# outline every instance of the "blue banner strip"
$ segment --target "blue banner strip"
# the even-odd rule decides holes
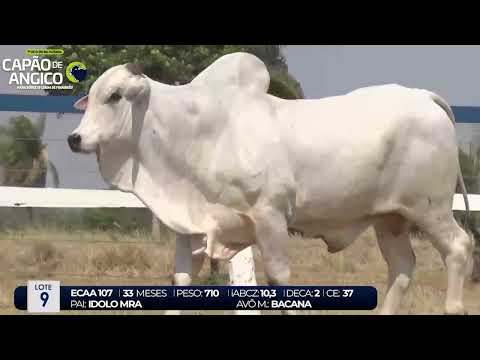
[[[82,96],[58,96],[24,95],[0,94],[0,111],[28,112],[51,113],[82,113],[83,111],[78,110],[73,107],[74,103]]]
[[[34,112],[68,113],[82,113],[82,111],[74,109],[73,104],[82,96],[53,96],[4,94],[0,94],[0,111]],[[455,115],[457,123],[480,123],[480,107],[470,106],[452,106],[452,109]]]
[[[480,107],[468,106],[451,106],[452,110],[454,113],[456,120],[457,123],[480,123]]]
[[[46,302],[54,296],[59,296],[60,302],[60,310],[201,310],[359,310],[374,310],[377,305],[377,289],[371,286],[60,286],[60,294],[50,294],[41,299]],[[14,295],[14,304],[18,310],[27,310],[27,286],[16,288]],[[36,298],[29,301],[37,301]]]

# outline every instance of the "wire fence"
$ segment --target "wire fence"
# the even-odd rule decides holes
[[[27,172],[33,170],[33,168],[15,168],[1,167],[1,170],[5,171],[14,172]],[[87,174],[93,173],[100,174],[99,170],[95,170],[91,169],[92,170],[85,170],[73,169],[71,170],[66,170],[70,173]],[[48,172],[48,168],[44,167],[37,169],[43,173]]]
[[[165,280],[169,278],[169,273],[168,275],[160,276],[149,275],[141,276],[128,274],[119,274],[93,273],[92,274],[86,273],[60,272],[50,271],[52,272],[48,272],[48,276],[52,277],[79,278],[107,278],[123,280],[133,280],[149,282],[151,283],[152,280]],[[28,271],[14,270],[7,269],[2,271],[2,278],[5,275],[10,275],[10,278],[28,279],[32,277],[32,272]]]
[[[131,245],[160,246],[165,245],[166,241],[144,240],[133,241],[131,240],[127,241],[119,240],[87,240],[83,239],[73,240],[49,240],[27,239],[20,239],[16,238],[18,239],[11,240],[18,244],[28,244],[26,245],[37,243],[44,241],[48,242],[50,244],[71,244],[75,245],[82,244],[92,244],[125,245]]]
[[[44,141],[42,142],[49,141],[58,141],[67,142],[67,139],[65,138],[31,138],[23,137],[19,137],[17,138],[13,138],[13,140],[28,141]]]

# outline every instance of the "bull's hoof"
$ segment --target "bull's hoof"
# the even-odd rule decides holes
[[[164,313],[164,315],[181,315],[181,311],[179,310],[166,310]]]
[[[472,283],[476,284],[480,283],[480,275],[475,275],[474,277],[473,275],[471,279]]]
[[[291,227],[287,228],[288,234],[290,236],[297,236],[304,237],[304,232],[300,230],[293,228],[289,228]]]
[[[444,314],[445,315],[468,315],[468,311],[462,308],[458,308],[460,309],[453,309],[449,311],[445,311]]]
[[[297,311],[295,310],[281,310],[281,314],[284,315],[297,315]]]
[[[450,313],[444,312],[444,315],[469,315],[468,311],[467,311],[463,310],[465,311],[454,313]]]
[[[237,315],[261,315],[261,311],[257,310],[235,310],[234,314]]]

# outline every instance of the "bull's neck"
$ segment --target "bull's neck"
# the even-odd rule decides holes
[[[194,185],[190,163],[188,159],[188,153],[193,143],[197,141],[198,127],[203,115],[203,109],[191,100],[194,96],[185,90],[184,94],[180,89],[173,89],[174,94],[150,99],[150,105],[143,120],[143,125],[137,139],[131,156],[132,184],[132,190],[163,222],[176,231],[184,233],[201,232],[199,225],[203,220],[205,202],[203,197]]]
[[[160,91],[153,93],[150,99],[148,110],[141,120],[134,115],[134,145],[133,155],[149,172],[161,169],[164,175],[170,180],[175,181],[191,174],[192,158],[201,150],[196,146],[212,136],[211,132],[218,130],[211,126],[212,121],[209,116],[211,103],[206,94],[188,86],[182,86],[166,88],[162,86]],[[143,124],[140,129],[139,123]]]
[[[178,231],[182,232],[186,229],[196,229],[196,224],[202,221],[196,218],[203,212],[200,208],[193,211],[188,205],[193,203],[203,208],[204,202],[202,196],[197,190],[198,181],[192,168],[192,156],[202,151],[196,145],[211,136],[208,121],[208,101],[203,94],[199,94],[187,87],[177,87],[167,88],[162,86],[158,91],[153,91],[147,103],[142,106],[135,104],[131,110],[132,124],[130,144],[114,148],[104,149],[100,157],[101,173],[107,181],[121,190],[135,193],[162,221]],[[178,223],[174,223],[174,219],[183,219]],[[168,207],[170,213],[165,212]]]

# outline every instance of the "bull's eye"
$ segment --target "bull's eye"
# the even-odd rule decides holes
[[[108,99],[107,103],[114,103],[118,102],[121,98],[122,97],[119,93],[115,92],[113,93],[112,93]]]

